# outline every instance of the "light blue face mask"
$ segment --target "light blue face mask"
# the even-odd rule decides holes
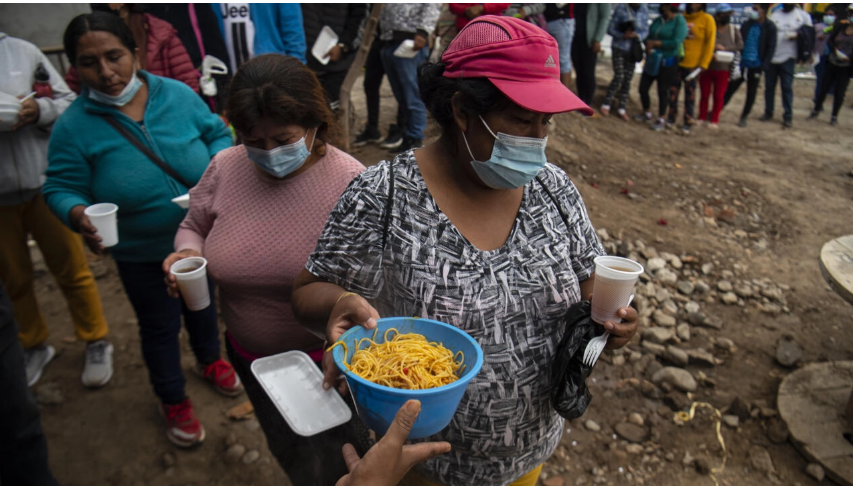
[[[276,147],[269,151],[246,146],[247,155],[257,166],[267,173],[277,178],[283,178],[300,168],[305,162],[311,154],[306,144],[307,133],[298,141],[291,144]],[[316,135],[316,128],[311,145],[313,146]]]
[[[129,103],[143,84],[137,75],[137,71],[135,70],[132,75],[131,79],[124,88],[119,95],[113,96],[97,91],[93,89],[89,89],[89,98],[101,103],[118,107],[121,107]]]
[[[823,18],[823,22],[828,26],[829,26],[833,25],[836,18],[834,15],[824,15]]]
[[[755,21],[759,20],[760,16],[759,12],[755,10],[750,10],[749,13],[750,18]]]
[[[547,137],[541,139],[517,136],[501,133],[495,134],[480,115],[481,122],[496,140],[489,160],[482,162],[475,159],[467,141],[466,135],[462,132],[468,151],[471,157],[471,165],[481,180],[488,186],[495,189],[511,189],[520,188],[534,179],[547,162],[545,151],[547,143]]]

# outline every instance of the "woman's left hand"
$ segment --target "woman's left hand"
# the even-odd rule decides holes
[[[638,311],[629,306],[618,310],[617,315],[622,318],[622,323],[617,323],[609,321],[602,324],[606,331],[611,332],[605,349],[609,350],[618,349],[626,345],[637,331],[638,327]],[[590,294],[587,299],[592,301],[592,294]]]

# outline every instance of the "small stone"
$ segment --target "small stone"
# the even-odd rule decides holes
[[[669,341],[674,337],[674,331],[671,329],[660,327],[654,327],[643,330],[641,333],[644,340],[659,344],[664,344]]]
[[[701,270],[702,274],[707,275],[711,274],[714,269],[714,265],[711,263],[705,263],[701,266]]]
[[[671,299],[666,299],[662,304],[662,311],[667,314],[671,316],[676,316],[679,311],[678,305]]]
[[[639,426],[626,422],[620,422],[613,427],[617,435],[630,442],[640,444],[648,440],[649,438],[649,430],[644,427]]]
[[[780,288],[774,287],[766,287],[760,291],[761,296],[765,297],[773,301],[780,301],[782,293]]]
[[[674,255],[670,255],[669,258],[665,258],[668,263],[675,269],[682,269],[683,265],[682,261],[678,256]]]
[[[665,347],[661,345],[645,340],[640,343],[640,345],[643,350],[648,353],[653,354],[657,356],[662,356],[665,351]],[[646,330],[651,330],[650,328]]]
[[[555,476],[545,480],[543,483],[546,486],[562,486],[564,483],[564,479],[560,476]]]
[[[584,474],[578,476],[575,482],[576,486],[582,486],[586,485],[589,481],[589,478]]]
[[[642,256],[647,260],[658,257],[658,253],[654,247],[650,246],[651,247],[647,247],[641,251]]]
[[[655,258],[648,259],[646,268],[651,272],[654,272],[659,270],[665,268],[667,264],[665,260],[659,257],[653,257]]]
[[[737,303],[739,299],[738,298],[733,292],[727,292],[723,294],[722,293],[721,299],[725,304],[732,305]]]
[[[700,306],[697,302],[693,301],[689,301],[684,305],[684,309],[687,313],[688,314],[695,314],[699,312],[700,310]]]
[[[717,288],[722,292],[729,292],[733,290],[733,286],[731,282],[727,280],[720,280],[717,284]]]
[[[717,338],[715,342],[715,346],[720,349],[730,352],[734,352],[736,349],[734,344],[732,340],[727,338]]]
[[[686,351],[680,348],[673,346],[667,346],[664,357],[667,361],[674,365],[679,366],[685,366],[689,364],[689,356]]]
[[[656,293],[654,297],[656,301],[656,302],[661,303],[670,298],[671,296],[671,292],[664,288],[658,288]]]
[[[664,268],[659,270],[656,274],[656,278],[663,284],[668,285],[673,285],[677,282],[678,278],[676,273],[666,268]]]
[[[722,417],[722,421],[728,426],[734,428],[738,428],[740,423],[739,417],[735,415],[723,415]]]
[[[229,447],[237,443],[238,442],[237,437],[235,433],[231,432],[226,436],[224,446]]]
[[[717,361],[712,354],[700,348],[696,349],[687,351],[688,355],[689,364],[696,366],[701,366],[712,367],[716,365]]]
[[[37,403],[43,406],[54,406],[61,405],[65,399],[62,393],[59,383],[55,382],[49,382],[41,384],[34,387],[34,395]]]
[[[695,292],[702,294],[710,291],[710,285],[704,281],[702,280],[697,280],[695,283]]]
[[[636,362],[640,360],[642,356],[641,352],[635,351],[631,351],[629,355],[629,361],[632,362]]]
[[[766,407],[762,408],[761,407],[761,412],[760,416],[763,418],[772,418],[776,416],[777,416],[777,411],[774,409]]]
[[[782,312],[782,308],[778,305],[770,303],[760,305],[760,310],[761,312],[773,315],[777,315]]]
[[[673,452],[667,452],[665,455],[665,459],[667,462],[671,462],[675,461],[675,456]]]
[[[814,479],[819,482],[823,481],[825,474],[824,468],[819,464],[815,463],[811,463],[807,465],[805,472]]]
[[[165,469],[170,468],[176,465],[176,457],[174,453],[170,452],[165,452],[162,457],[162,464]]]
[[[681,323],[681,324],[677,326],[677,335],[680,340],[684,342],[690,341],[691,337],[691,330],[689,324],[685,323]]]
[[[651,381],[656,384],[660,384],[666,382],[681,391],[686,392],[694,392],[697,388],[697,383],[693,376],[687,371],[683,369],[675,367],[663,367],[652,376]]]
[[[702,324],[703,326],[716,329],[720,329],[723,327],[723,323],[721,319],[717,317],[713,316],[709,316],[705,318]]]
[[[739,397],[735,397],[731,403],[728,411],[732,414],[737,416],[739,420],[744,421],[750,418],[750,404],[746,401]]]
[[[260,458],[260,454],[258,450],[253,449],[247,452],[242,457],[242,462],[247,465],[253,464]]]
[[[771,442],[775,444],[779,444],[787,442],[789,435],[788,427],[782,419],[778,418],[770,418],[767,430],[767,435]]]
[[[792,367],[802,358],[802,349],[790,335],[782,335],[778,340],[776,346],[776,359],[779,364],[786,367]]]
[[[634,412],[629,415],[628,419],[629,423],[633,424],[637,426],[643,426],[644,424],[644,420],[642,416],[638,413]]]
[[[611,362],[613,366],[620,366],[625,364],[626,360],[625,356],[621,355],[617,355],[619,356],[613,356]]]
[[[626,446],[626,452],[630,454],[637,455],[642,454],[644,450],[643,446],[639,444],[630,444]]]
[[[229,460],[236,461],[240,460],[246,452],[246,448],[241,444],[236,443],[230,446],[226,451],[226,456]]]
[[[654,282],[648,282],[641,287],[640,295],[649,298],[654,297],[656,293],[656,288]]]
[[[734,291],[739,297],[746,298],[752,297],[754,293],[750,285],[744,284],[738,284],[734,287]]]
[[[690,466],[695,463],[695,458],[690,454],[688,450],[686,450],[682,460],[682,464],[685,466]]]
[[[660,389],[654,384],[646,380],[642,380],[640,383],[640,391],[645,397],[657,400],[662,397],[662,393]]]
[[[711,467],[709,461],[704,457],[699,456],[694,460],[695,467],[698,473],[705,475],[711,474]]]
[[[260,425],[257,419],[252,418],[243,422],[243,423],[247,430],[252,432],[256,431],[260,429]]]
[[[586,429],[593,432],[599,432],[601,429],[600,425],[596,422],[595,421],[590,419],[591,420],[586,420],[585,424],[584,424]]]
[[[695,288],[695,284],[688,280],[684,280],[677,283],[677,290],[684,295],[690,295],[694,292]]]
[[[611,239],[606,229],[602,228],[596,231],[596,233],[601,242],[604,243],[610,241]]]
[[[765,473],[770,473],[775,474],[776,472],[769,452],[763,446],[753,446],[749,452],[749,459],[752,467],[758,471]]]
[[[668,314],[661,310],[656,310],[651,318],[653,322],[660,327],[674,327],[676,324],[676,318]]]

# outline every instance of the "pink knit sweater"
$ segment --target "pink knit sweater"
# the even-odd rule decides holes
[[[325,155],[309,169],[295,177],[277,180],[261,173],[247,157],[245,147],[241,145],[224,150],[217,154],[199,182],[190,192],[190,209],[175,238],[175,250],[192,249],[201,252],[208,261],[208,272],[219,288],[221,309],[229,333],[243,349],[257,356],[265,356],[295,349],[309,351],[321,348],[322,341],[303,329],[294,317],[290,300],[293,284],[315,246],[331,210],[346,187],[365,167],[351,156],[329,145]]]

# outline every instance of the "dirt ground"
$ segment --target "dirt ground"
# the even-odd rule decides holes
[[[725,324],[720,331],[709,330],[692,336],[732,338],[738,350],[722,356],[724,363],[713,368],[688,367],[691,372],[702,370],[715,383],[713,388],[699,388],[693,398],[723,408],[736,398],[773,410],[780,380],[792,371],[775,362],[775,342],[782,333],[792,333],[803,349],[802,364],[830,360],[852,360],[852,306],[829,289],[818,268],[819,249],[827,240],[852,233],[852,94],[848,98],[836,128],[827,124],[828,116],[812,122],[804,121],[812,105],[813,80],[795,81],[795,128],[784,131],[778,122],[759,123],[763,103],[759,99],[746,130],[735,126],[744,97],[742,89],[723,113],[720,130],[695,129],[690,137],[671,132],[653,133],[647,126],[613,117],[587,118],[571,113],[555,117],[548,159],[566,169],[584,197],[594,227],[606,229],[613,239],[635,242],[734,272],[739,279],[769,278],[790,287],[785,293],[788,311],[773,316],[714,301],[703,306]],[[75,341],[65,304],[50,275],[41,271],[37,284],[40,302],[52,330],[50,341],[60,352],[37,385],[59,391],[61,397],[42,408],[52,470],[61,484],[105,484],[284,485],[290,482],[269,454],[256,420],[230,421],[224,412],[245,399],[222,398],[191,373],[194,358],[186,344],[184,354],[188,393],[208,434],[203,445],[190,451],[173,448],[166,439],[141,356],[135,318],[110,259],[93,262],[115,348],[115,378],[100,391],[85,390],[80,383],[84,344]],[[684,426],[673,425],[664,402],[644,396],[626,380],[639,376],[632,362],[612,365],[608,354],[599,363],[589,383],[594,399],[584,418],[569,422],[563,440],[542,475],[546,484],[612,484],[707,485],[713,482],[684,459],[687,452],[716,468],[722,460],[714,429],[705,412]],[[774,443],[767,438],[765,419],[743,420],[737,428],[721,427],[728,453],[726,468],[716,476],[722,484],[818,484],[804,473],[807,462],[788,442]],[[652,433],[643,450],[627,448],[611,428],[632,413],[641,414]],[[228,435],[262,455],[253,465],[229,460],[224,454]],[[751,446],[765,446],[776,470],[770,475],[752,469],[748,459]],[[704,219],[707,205],[717,210],[727,205],[737,212],[732,224]],[[376,145],[355,151],[356,158],[369,165],[387,157]],[[381,130],[394,118],[394,98],[384,89]],[[611,76],[608,61],[600,62],[598,102]],[[358,114],[365,114],[360,80],[353,91]],[[635,77],[629,113],[639,113]],[[586,419],[599,424],[598,433],[585,428]]]

